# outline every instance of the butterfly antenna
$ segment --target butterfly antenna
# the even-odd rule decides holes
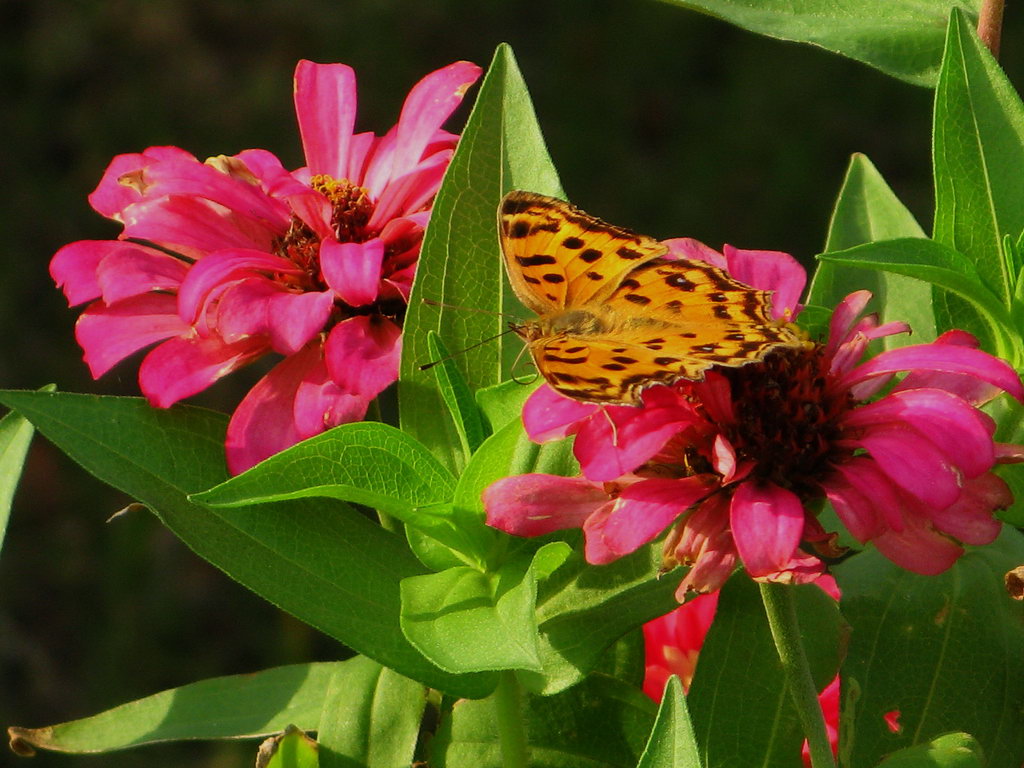
[[[514,360],[510,369],[512,380],[521,385],[527,385],[536,380],[536,372],[533,378],[528,381],[521,381],[517,377],[515,371],[523,357],[527,349],[527,345],[523,345]],[[515,330],[516,326],[512,326],[512,330]]]
[[[426,298],[422,298],[421,303],[428,305],[464,311],[476,312],[493,316],[506,317],[510,318],[515,316],[506,313],[452,304],[438,301]]]
[[[425,371],[443,362],[453,358],[466,352],[479,347],[516,330],[517,326],[513,326],[501,332],[441,358],[418,366],[419,371]]]

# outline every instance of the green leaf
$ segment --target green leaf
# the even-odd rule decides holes
[[[495,573],[484,573],[469,567],[455,567],[439,573],[407,578],[402,583],[402,627],[410,641],[438,666],[453,673],[510,669],[541,670],[534,610],[538,574],[545,578],[568,553],[568,547],[559,542],[553,542],[537,552],[532,561],[522,558],[506,563]]]
[[[22,474],[24,464],[34,431],[32,424],[18,414],[13,412],[0,419],[0,547],[2,547],[9,518],[14,495]]]
[[[439,336],[430,330],[427,338],[429,351],[437,362],[434,366],[438,389],[446,405],[460,439],[464,453],[468,457],[477,449],[486,436],[480,414],[469,388]]]
[[[788,691],[758,589],[745,573],[739,572],[722,588],[714,621],[704,643],[687,700],[703,764],[708,767],[751,765],[786,768],[799,764],[803,732]],[[788,587],[796,591],[798,618],[813,677],[820,691],[834,678],[838,666],[839,616],[835,601],[814,585]]]
[[[347,662],[332,679],[325,697],[318,732],[321,768],[408,768],[413,762],[426,700],[426,690],[423,685],[410,680],[364,657],[358,657]]]
[[[963,253],[973,261],[984,283],[1008,307],[1015,276],[1007,273],[1002,251],[1003,236],[1007,234],[1017,238],[1024,229],[1024,187],[1020,182],[1020,170],[1024,165],[1024,105],[995,60],[981,43],[965,14],[954,10],[949,23],[947,45],[935,99],[933,156],[936,188],[934,239]]]
[[[861,154],[853,154],[834,208],[824,252],[841,251],[875,241],[912,237],[921,238],[926,236],[910,212],[905,208],[867,157]],[[866,289],[872,291],[882,322],[899,321],[908,322],[914,331],[913,338],[903,333],[886,337],[881,341],[887,348],[933,340],[936,335],[935,321],[932,309],[932,287],[928,284],[903,275],[881,271],[867,271],[822,261],[816,270],[809,293],[808,304],[834,308],[853,290]]]
[[[936,738],[929,742],[897,751],[878,764],[878,768],[982,768],[986,766],[980,746],[974,738],[965,733],[950,733]]]
[[[537,612],[540,641],[539,651],[543,667],[543,674],[523,672],[518,675],[528,689],[548,695],[559,692],[577,683],[599,664],[605,651],[623,636],[650,620],[669,612],[676,604],[674,593],[678,583],[675,572],[659,579],[660,543],[642,549],[607,565],[595,566],[586,564],[578,551],[548,580],[540,585]]]
[[[298,499],[254,506],[212,510],[188,501],[188,497],[226,480],[223,451],[226,416],[196,408],[151,409],[142,399],[0,390],[0,401],[32,421],[38,430],[95,476],[145,503],[192,550],[253,591],[307,623],[381,663],[436,688],[468,697],[486,695],[496,683],[494,676],[451,676],[430,663],[404,638],[399,625],[401,579],[424,571],[401,538],[384,530],[343,503],[333,500]]]
[[[669,678],[650,739],[636,768],[701,768],[699,753],[681,684],[678,678],[674,675]]]
[[[988,767],[1019,766],[1024,760],[1024,655],[1024,605],[1008,597],[1002,581],[1006,572],[1024,561],[1024,536],[1008,527],[994,544],[968,552],[952,568],[937,576],[919,576],[902,570],[872,549],[859,553],[834,570],[842,592],[842,611],[852,628],[848,653],[843,669],[843,690],[859,692],[856,696],[844,695],[843,723],[849,723],[851,738],[843,740],[844,766],[875,765],[884,755],[903,747],[924,743],[950,730],[971,733],[984,750]],[[900,731],[892,734],[882,716],[898,709]]]
[[[12,750],[24,756],[37,749],[69,753],[103,753],[165,741],[248,737],[253,738],[279,732],[292,723],[305,731],[317,728],[325,697],[336,674],[345,675],[353,661],[288,665],[250,674],[212,678],[162,692],[121,705],[89,717],[37,729],[14,727],[9,729]]]
[[[516,187],[558,196],[561,192],[557,174],[551,164],[526,87],[509,46],[499,45],[433,207],[431,223],[426,232],[404,326],[402,359],[399,390],[402,429],[426,445],[448,468],[457,469],[459,457],[453,449],[459,438],[444,411],[444,403],[434,386],[433,373],[420,371],[418,366],[430,360],[427,333],[434,330],[451,349],[464,349],[504,330],[500,314],[510,300],[500,261],[496,223],[498,202],[506,191]],[[507,361],[520,342],[505,336],[467,351],[453,360],[472,392],[507,379]]]
[[[579,685],[557,696],[527,696],[525,723],[530,753],[530,768],[635,768],[654,720],[655,705],[635,687],[601,675],[593,675]],[[503,768],[493,698],[480,701],[458,702],[445,719],[430,746],[430,766],[437,768]]]
[[[966,301],[985,322],[983,338],[996,353],[1011,358],[1016,354],[1020,342],[1007,333],[1011,322],[1006,308],[988,288],[970,260],[955,250],[932,240],[917,238],[907,238],[869,243],[842,251],[819,255],[822,261],[849,266],[882,270],[929,282]]]
[[[893,76],[914,84],[930,86],[934,84],[942,52],[943,28],[951,6],[956,5],[977,12],[979,0],[807,0],[670,0],[681,6],[702,11],[754,32],[779,39],[809,43],[865,63]]]
[[[521,420],[522,411],[527,399],[544,381],[538,376],[536,380],[527,384],[514,379],[486,388],[477,391],[476,400],[492,432],[496,432],[510,422],[516,420]]]
[[[265,740],[260,746],[254,768],[318,768],[319,762],[317,743],[292,724],[283,733]]]

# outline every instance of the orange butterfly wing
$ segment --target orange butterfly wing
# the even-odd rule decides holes
[[[802,339],[792,327],[775,321],[770,314],[770,293],[751,288],[705,262],[663,258],[669,249],[655,240],[606,223],[556,199],[515,191],[504,198],[499,214],[506,267],[516,295],[540,317],[516,329],[527,341],[537,367],[552,387],[567,396],[587,402],[637,404],[642,388],[657,383],[670,383],[681,378],[699,380],[712,365],[737,366],[759,360],[776,348],[802,345]]]

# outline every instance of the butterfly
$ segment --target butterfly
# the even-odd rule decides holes
[[[561,200],[529,192],[513,190],[502,199],[498,212],[500,240],[510,284],[520,301],[539,316],[512,328],[525,341],[537,368],[552,388],[568,397],[590,403],[639,405],[641,392],[646,386],[685,379],[700,380],[711,366],[739,366],[762,359],[772,350],[804,344],[798,330],[771,317],[770,292],[744,285],[720,269],[701,261],[668,258],[669,248],[657,240],[605,222]]]

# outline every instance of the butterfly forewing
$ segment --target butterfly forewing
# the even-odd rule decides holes
[[[499,209],[499,222],[502,249],[511,283],[517,295],[526,306],[540,315],[587,303],[609,295],[634,266],[664,255],[668,248],[656,240],[607,223],[582,211],[563,201],[527,192],[512,191],[503,199]]]
[[[682,378],[698,380],[714,365],[737,366],[758,360],[776,348],[800,346],[803,342],[796,329],[772,319],[770,293],[740,283],[715,266],[699,261],[665,258],[668,248],[655,240],[606,223],[562,201],[526,192],[512,192],[503,199],[499,212],[502,246],[510,282],[520,300],[539,315],[538,320],[516,328],[526,340],[538,369],[554,389],[571,398],[598,403],[638,404],[641,389],[654,383],[670,383]]]

